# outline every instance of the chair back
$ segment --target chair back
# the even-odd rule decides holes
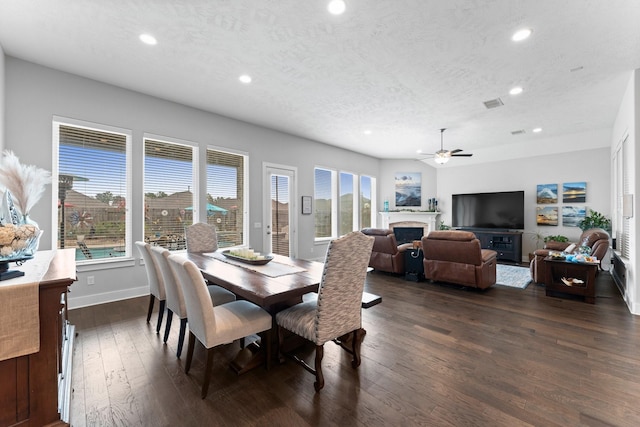
[[[422,246],[424,254],[424,259],[461,264],[468,264],[477,266],[482,265],[483,261],[481,245],[474,233],[467,231],[447,230],[449,231],[432,231],[426,236],[422,237]]]
[[[204,223],[196,223],[187,227],[185,232],[186,236],[186,240],[187,252],[199,253],[206,252],[215,252],[218,248],[218,243],[216,230],[215,226]]]
[[[168,249],[158,246],[151,246],[150,248],[152,257],[159,268],[160,274],[162,278],[165,289],[166,297],[166,304],[168,308],[181,319],[183,319],[187,317],[186,307],[181,289],[176,279],[174,272],[169,263],[168,259],[171,253]]]
[[[365,235],[372,236],[375,238],[372,251],[381,253],[394,254],[398,252],[398,247],[397,240],[394,233],[391,229],[365,228],[360,231]]]
[[[323,274],[318,293],[316,325],[316,341],[318,345],[357,329],[361,328],[361,302],[370,254],[374,243],[374,238],[356,231],[330,242],[327,250]]]
[[[175,273],[178,282],[181,287],[185,302],[189,325],[189,330],[205,345],[213,341],[215,334],[216,324],[212,300],[205,281],[198,267],[191,261],[186,259],[180,255],[169,255],[169,262]]]
[[[148,243],[141,241],[136,241],[135,243],[143,259],[151,294],[153,295],[161,301],[166,299],[166,295],[164,286],[159,269],[154,260],[151,254],[151,247]]]

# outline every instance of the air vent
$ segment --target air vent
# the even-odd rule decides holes
[[[516,130],[511,132],[512,135],[518,135],[525,134],[525,130],[521,129],[522,130]]]
[[[499,107],[504,105],[503,101],[499,98],[496,98],[496,99],[485,101],[484,104],[487,109],[491,109]]]

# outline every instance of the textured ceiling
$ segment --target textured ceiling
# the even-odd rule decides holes
[[[208,0],[204,1],[82,0],[1,0],[0,5],[0,44],[8,55],[238,119],[383,158],[415,158],[417,148],[431,153],[440,148],[440,128],[449,128],[444,136],[445,148],[463,148],[466,153],[516,144],[521,148],[546,138],[611,128],[632,69],[640,68],[640,0],[346,0],[347,10],[341,17],[326,13],[327,0]],[[511,41],[512,32],[523,27],[533,28],[532,38],[517,44]],[[137,36],[146,31],[159,39],[155,47],[143,45]],[[500,97],[505,105],[488,111],[482,102]],[[236,78],[245,72],[253,77],[251,85],[242,85]],[[507,93],[514,84],[524,87],[524,93],[514,97]],[[542,133],[532,134],[533,127],[543,127]],[[526,133],[514,136],[511,132],[522,129]],[[473,161],[459,157],[455,162]]]

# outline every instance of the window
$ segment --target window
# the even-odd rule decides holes
[[[215,225],[217,231],[219,247],[225,247],[245,244],[245,240],[247,227],[246,204],[245,196],[246,192],[246,156],[213,149],[207,149],[206,169],[207,175],[207,223]]]
[[[191,190],[194,185],[194,146],[180,143],[161,141],[154,138],[145,138],[144,143],[144,240],[171,250],[181,250],[186,248],[184,233],[184,228],[193,223],[194,213],[194,194]]]
[[[340,192],[339,205],[340,227],[339,232],[341,236],[349,233],[357,228],[359,215],[358,214],[358,199],[354,196],[355,192],[355,188],[357,181],[356,176],[350,173],[340,172]]]
[[[625,196],[629,195],[631,191],[631,183],[629,171],[632,169],[631,161],[631,155],[629,157],[628,134],[619,145],[614,154],[613,161],[613,166],[614,186],[616,205],[616,212],[613,223],[613,237],[616,237],[616,249],[624,259],[629,259],[630,255],[630,240],[632,217],[624,215],[625,205],[628,201],[625,202]]]
[[[54,121],[54,148],[55,158],[54,171],[58,174],[57,233],[57,248],[77,248],[76,259],[80,262],[131,256],[130,230],[131,216],[126,203],[130,199],[129,150],[131,137],[128,132],[105,127],[100,128],[73,123]]]
[[[360,216],[360,228],[367,228],[372,227],[375,222],[375,209],[372,208],[376,206],[375,193],[376,195],[375,178],[367,176],[360,176],[360,198],[359,202]]]
[[[336,172],[327,169],[315,168],[314,172],[315,176],[314,182],[315,216],[315,239],[330,238],[337,234],[335,223],[335,219],[337,215],[336,205],[333,201],[336,194],[334,187]]]

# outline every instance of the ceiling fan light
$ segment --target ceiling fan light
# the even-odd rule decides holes
[[[448,162],[449,160],[449,156],[448,156],[444,153],[436,153],[434,157],[434,161],[438,164],[444,164]]]

